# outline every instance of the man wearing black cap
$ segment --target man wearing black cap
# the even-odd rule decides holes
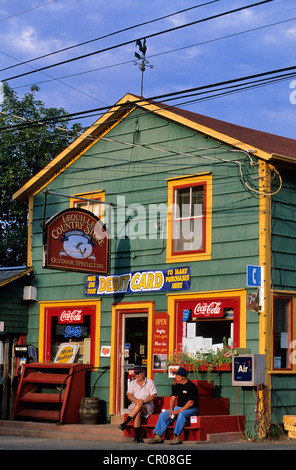
[[[197,415],[198,409],[198,390],[195,384],[188,379],[187,376],[188,372],[184,368],[180,367],[177,371],[172,373],[175,375],[175,383],[173,387],[170,402],[170,409],[163,412],[160,415],[154,431],[155,436],[149,442],[150,444],[163,443],[162,436],[169,424],[171,424],[174,419],[176,419],[176,423],[174,431],[174,437],[169,444],[174,445],[181,444],[180,437],[186,422],[186,419],[191,416]]]
[[[141,416],[148,417],[153,413],[154,406],[153,401],[157,395],[157,391],[153,380],[145,378],[145,369],[139,366],[135,366],[134,373],[135,379],[130,382],[127,393],[127,397],[131,403],[128,408],[129,410],[129,414],[127,418],[119,427],[123,431],[130,421],[134,420],[135,437],[134,442],[141,443],[143,440],[140,435],[141,429]]]

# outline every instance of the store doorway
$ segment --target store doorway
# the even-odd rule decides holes
[[[122,329],[121,348],[122,352],[121,371],[121,412],[124,413],[129,405],[126,395],[129,382],[133,374],[134,367],[141,365],[147,372],[147,348],[148,326],[148,313],[140,312],[138,313],[126,313],[122,315]]]

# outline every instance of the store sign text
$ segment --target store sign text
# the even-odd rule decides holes
[[[157,312],[153,317],[153,327],[152,344],[153,366],[153,370],[165,370],[167,361],[168,354],[169,336],[169,315],[165,312]]]
[[[120,275],[104,276],[86,276],[85,296],[89,296],[115,294],[128,294],[146,292],[188,290],[191,286],[191,271],[190,267],[179,267],[164,270],[150,271],[140,271],[128,273]]]
[[[73,310],[65,310],[60,314],[59,319],[59,323],[81,323],[82,321],[82,310],[75,309]]]
[[[222,302],[218,301],[212,301],[210,302],[198,302],[195,307],[193,313],[193,317],[223,317],[223,313]]]
[[[108,257],[109,243],[108,236],[103,223],[95,216],[91,212],[81,209],[66,209],[52,217],[46,224],[44,237],[45,241],[44,246],[44,267],[48,268],[83,272],[90,273],[101,273],[106,274],[108,271]]]

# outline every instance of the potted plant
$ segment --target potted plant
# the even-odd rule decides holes
[[[223,348],[215,350],[207,349],[198,350],[194,353],[189,353],[185,351],[180,346],[168,359],[168,365],[181,365],[188,370],[196,373],[203,372],[207,372],[208,376],[208,381],[210,381],[211,372],[216,371],[231,370],[232,354],[232,350],[231,346],[227,345],[227,339],[223,337]]]

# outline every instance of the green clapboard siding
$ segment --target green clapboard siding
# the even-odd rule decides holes
[[[4,332],[0,334],[0,338],[1,340],[1,335],[13,333],[18,334],[27,334],[28,330],[28,302],[23,301],[23,290],[25,285],[30,285],[30,281],[20,278],[10,283],[0,287],[0,321],[4,321]]]

